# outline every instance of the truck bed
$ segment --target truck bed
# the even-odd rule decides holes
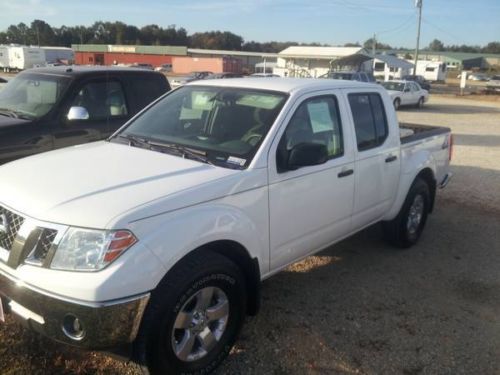
[[[409,143],[426,138],[451,132],[450,128],[445,127],[435,126],[416,124],[404,123],[400,123],[400,129],[402,129],[401,140],[401,144],[405,144]]]

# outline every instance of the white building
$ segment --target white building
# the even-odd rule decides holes
[[[445,62],[437,61],[417,60],[416,75],[421,75],[427,80],[433,82],[444,82],[446,78],[447,74],[447,66]]]
[[[376,55],[373,61],[373,74],[376,79],[381,79],[385,81],[395,79],[401,79],[403,76],[411,74],[414,65],[406,60],[400,59],[394,56],[390,55]]]
[[[285,77],[318,77],[325,74],[334,69],[345,69],[371,72],[372,68],[371,63],[365,62],[370,59],[367,50],[361,47],[324,47],[302,46],[292,46],[278,53],[277,66],[273,69],[273,73]],[[357,56],[360,58],[348,58],[353,56]]]

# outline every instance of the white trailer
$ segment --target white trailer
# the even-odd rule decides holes
[[[9,47],[7,46],[0,46],[0,70],[7,72],[9,69]]]
[[[45,52],[45,59],[47,64],[56,64],[60,63],[69,64],[73,64],[75,60],[75,55],[74,51],[70,48],[64,47],[41,47]]]
[[[447,68],[446,63],[439,61],[434,61],[420,60],[417,62],[417,66],[415,75],[419,75],[423,76],[427,80],[433,82],[441,81],[444,82],[446,78],[447,74]]]
[[[9,46],[9,68],[12,70],[23,70],[46,65],[45,52],[44,50],[38,47],[14,46]]]

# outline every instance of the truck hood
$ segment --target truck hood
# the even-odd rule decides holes
[[[7,207],[20,213],[40,220],[61,224],[95,228],[113,228],[117,225],[125,225],[132,221],[170,211],[216,198],[230,191],[234,192],[234,183],[225,184],[227,189],[210,189],[206,187],[212,182],[230,178],[244,172],[205,164],[175,156],[124,145],[101,141],[94,143],[62,149],[11,162],[0,167],[0,205]]]

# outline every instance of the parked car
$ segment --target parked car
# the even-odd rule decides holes
[[[226,72],[222,73],[216,73],[208,75],[203,79],[218,79],[237,78],[242,78],[243,76],[243,74],[239,73]]]
[[[349,80],[363,82],[376,82],[375,78],[371,73],[351,71],[333,71],[319,77],[320,78],[325,78],[343,80]]]
[[[494,91],[496,92],[500,91],[500,75],[495,75],[493,76],[492,76],[486,85],[486,89],[490,91]]]
[[[168,73],[172,71],[172,64],[166,63],[168,64],[163,64],[158,67],[157,67],[153,70],[158,71],[164,73]]]
[[[423,76],[419,75],[406,75],[402,77],[402,80],[409,81],[413,81],[418,83],[421,88],[425,90],[430,91],[431,87],[430,82],[427,81]]]
[[[267,78],[280,77],[279,75],[271,73],[254,73],[246,77],[253,78]]]
[[[196,81],[170,92],[126,124],[108,140],[46,153],[0,166],[0,297],[5,312],[10,312],[30,328],[57,341],[86,349],[106,349],[129,344],[135,359],[155,374],[209,373],[230,353],[246,315],[258,313],[261,282],[294,262],[319,251],[381,220],[388,240],[396,246],[408,248],[417,242],[433,209],[437,188],[446,186],[450,178],[451,136],[449,128],[398,123],[391,99],[382,86],[349,81],[298,79],[232,79]],[[408,132],[401,138],[400,125]]]
[[[130,66],[130,67],[135,68],[149,70],[154,70],[154,68],[151,64],[145,63],[135,63],[131,65]]]
[[[467,76],[468,81],[469,80],[476,81],[488,81],[489,79],[488,75],[484,73],[472,73]]]
[[[2,77],[0,77],[0,90],[7,84],[8,80],[6,78]]]
[[[183,85],[189,82],[205,79],[205,78],[214,73],[207,71],[195,71],[197,72],[192,72],[188,75],[184,77],[180,78],[172,79],[171,84],[172,88],[175,88]]]
[[[27,70],[19,74],[8,83],[0,93],[0,164],[22,157],[67,146],[100,140],[109,136],[140,110],[170,89],[165,76],[160,73],[137,69],[96,67],[53,67]]]
[[[381,84],[388,92],[392,100],[395,109],[398,110],[401,106],[414,105],[418,108],[422,108],[425,102],[427,102],[429,95],[428,91],[421,88],[418,83],[411,81],[394,80],[390,81],[382,82]]]

